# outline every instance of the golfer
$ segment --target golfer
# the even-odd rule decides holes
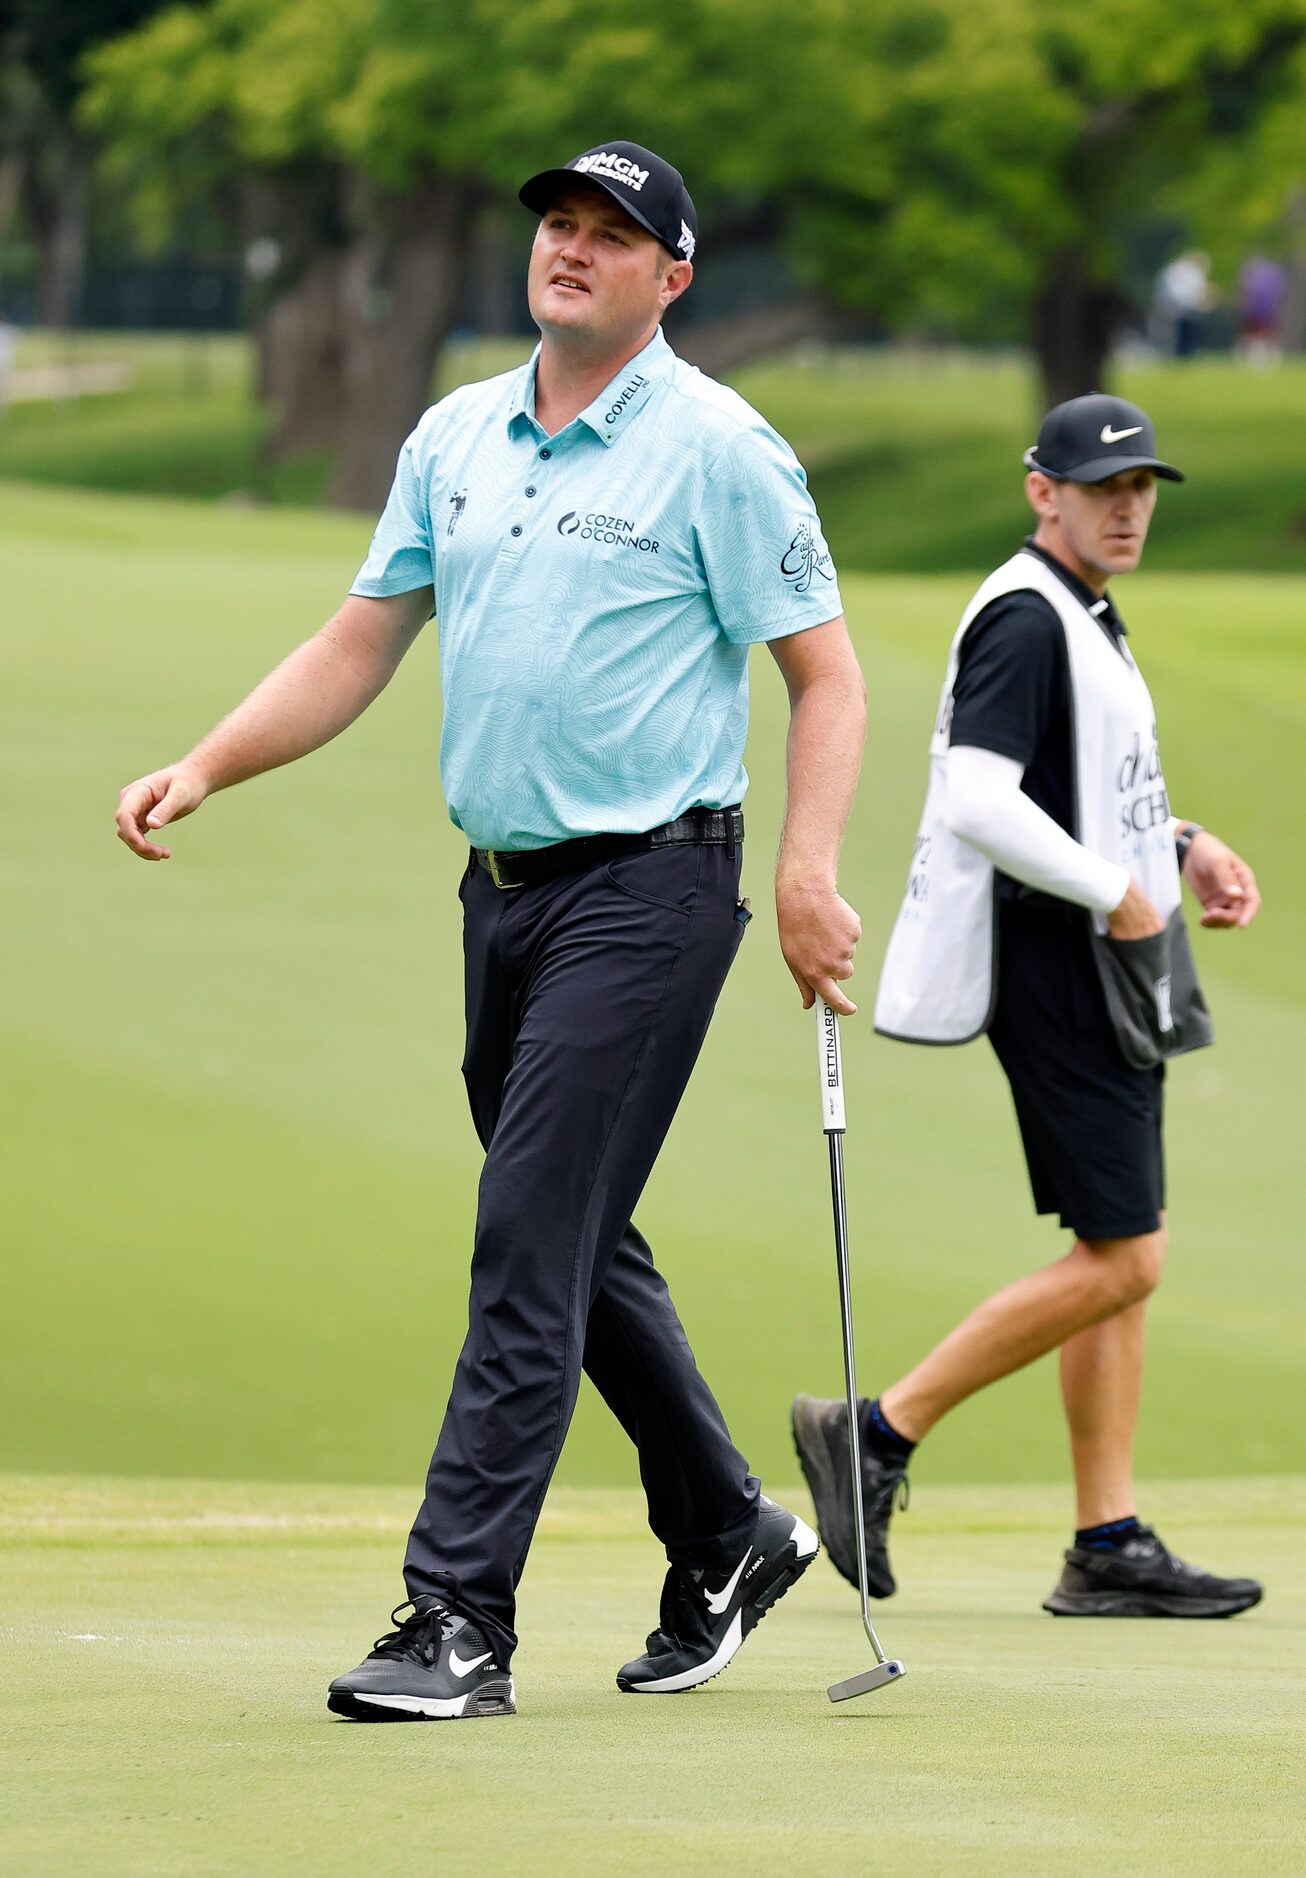
[[[688,1079],[750,913],[739,892],[749,645],[768,642],[790,692],[788,812],[775,881],[781,950],[807,1006],[819,992],[842,1011],[860,922],[835,889],[835,860],[856,784],[866,700],[821,528],[794,453],[744,401],[675,358],[660,331],[661,314],[691,286],[698,218],[678,170],[640,145],[613,141],[531,178],[519,193],[538,218],[527,292],[542,342],[524,368],[456,391],[427,412],[407,441],[367,559],[343,607],[188,756],[123,791],[118,831],[142,858],[167,858],[158,833],[217,790],[304,755],[341,731],[381,692],[429,615],[438,615],[443,706],[441,776],[449,811],[471,847],[458,889],[464,910],[467,1093],[483,1149],[467,1333],[405,1560],[408,1601],[363,1663],[331,1684],[329,1707],[362,1720],[514,1713],[515,1592],[585,1370],[636,1446],[652,1527],[670,1559],[657,1627],[617,1680],[626,1691],[680,1691],[713,1677],[817,1553],[812,1529],[764,1497],[697,1367],[666,1286],[632,1217]],[[415,1281],[410,1308],[442,1324],[453,1300]],[[721,1177],[731,1179],[738,1153],[721,1140]]]
[[[1091,394],[1052,409],[1025,461],[1036,531],[972,598],[954,641],[931,747],[930,785],[905,897],[886,956],[875,1014],[878,1030],[913,1042],[960,1043],[986,1030],[1013,1092],[1036,1208],[1076,1234],[1067,1255],[988,1298],[912,1370],[859,1409],[870,1587],[881,1598],[895,1591],[885,1541],[915,1447],[958,1402],[1056,1348],[1073,1460],[1079,1521],[1060,1581],[1043,1606],[1055,1615],[1224,1617],[1251,1607],[1263,1594],[1255,1580],[1216,1576],[1183,1563],[1137,1515],[1131,1454],[1142,1377],[1146,1302],[1160,1278],[1166,1243],[1161,1107],[1166,1058],[1212,1040],[1180,908],[1182,874],[1212,928],[1245,928],[1260,906],[1252,870],[1216,836],[1171,814],[1157,743],[1154,709],[1106,584],[1139,564],[1156,500],[1156,479],[1184,480],[1157,456],[1152,424],[1142,409],[1117,398]],[[847,1578],[857,1581],[845,1405],[799,1395],[793,1406],[794,1435],[830,1555]]]

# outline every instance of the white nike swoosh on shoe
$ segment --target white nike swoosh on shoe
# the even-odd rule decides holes
[[[722,1615],[727,1608],[737,1586],[741,1575],[752,1556],[753,1548],[750,1546],[732,1574],[724,1588],[716,1594],[704,1589],[704,1597],[710,1611],[715,1615]]]
[[[450,1650],[449,1665],[457,1677],[464,1678],[481,1665],[490,1661],[493,1653],[487,1652],[473,1659],[467,1660],[462,1659],[458,1656],[456,1648]]]
[[[1103,426],[1100,435],[1101,442],[1108,444],[1113,444],[1140,433],[1143,426],[1137,426],[1116,431],[1109,424]]]

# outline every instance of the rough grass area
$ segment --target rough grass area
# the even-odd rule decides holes
[[[1299,1765],[1306,1641],[1306,1482],[1152,1485],[1148,1502],[1175,1545],[1215,1565],[1262,1573],[1270,1592],[1262,1608],[1225,1624],[1056,1621],[1039,1611],[1064,1544],[1055,1491],[923,1490],[900,1526],[900,1597],[878,1609],[885,1639],[909,1666],[903,1685],[835,1708],[824,1688],[871,1661],[849,1587],[820,1559],[717,1682],[683,1697],[621,1696],[612,1677],[654,1621],[662,1566],[634,1493],[554,1491],[520,1595],[519,1716],[487,1723],[364,1727],[328,1716],[324,1688],[385,1627],[412,1496],[364,1489],[10,1478],[0,1480],[0,1570],[4,1597],[0,1861],[11,1871],[150,1875],[552,1872],[1044,1874],[1088,1869],[1194,1878],[1265,1878],[1299,1871],[1304,1820]]]
[[[837,563],[844,570],[920,572],[980,568],[1001,558],[1020,519],[1021,454],[1038,429],[1037,388],[1030,364],[1016,356],[886,349],[806,351],[746,368],[732,382],[791,440],[807,467]],[[326,485],[327,463],[319,456],[273,465],[261,455],[267,416],[253,403],[253,357],[246,342],[233,336],[89,334],[26,337],[17,352],[18,377],[61,367],[128,369],[131,383],[111,393],[68,396],[17,402],[0,420],[0,476],[102,489],[280,503],[316,502]],[[1294,359],[1261,372],[1224,358],[1204,357],[1185,364],[1161,363],[1119,369],[1110,387],[1142,402],[1156,419],[1162,450],[1190,474],[1187,487],[1163,489],[1163,516],[1148,555],[1153,569],[1306,570],[1306,461],[1298,443],[1306,423],[1306,360]],[[506,369],[529,353],[528,340],[451,344],[442,360],[432,397],[462,382]]]

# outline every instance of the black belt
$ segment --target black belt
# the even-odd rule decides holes
[[[744,822],[741,808],[734,806],[718,810],[693,808],[675,820],[645,833],[592,835],[526,851],[472,850],[473,857],[499,888],[506,890],[530,886],[628,854],[676,845],[723,845],[732,849],[744,840]]]

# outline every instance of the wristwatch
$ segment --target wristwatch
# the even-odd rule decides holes
[[[1176,855],[1179,872],[1183,873],[1189,850],[1195,837],[1204,831],[1202,825],[1192,822],[1186,822],[1176,831],[1175,840]]]

